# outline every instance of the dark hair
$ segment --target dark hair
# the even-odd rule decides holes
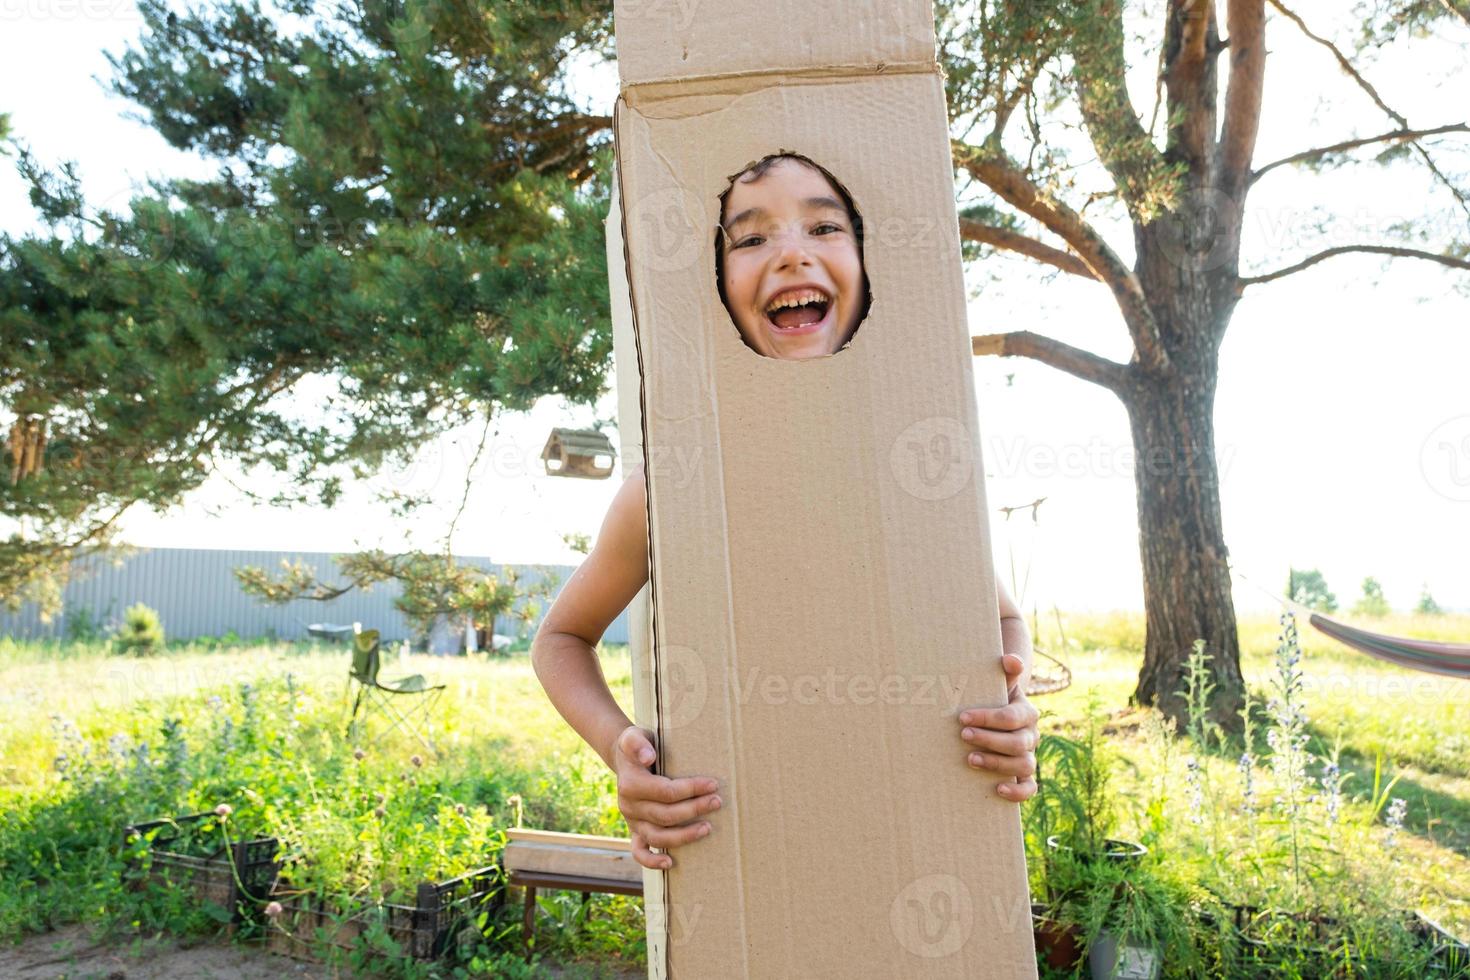
[[[839,347],[846,345],[868,314],[872,298],[865,266],[863,221],[846,187],[821,165],[801,154],[784,149],[764,157],[727,178],[727,186],[719,196],[719,220],[715,232],[715,261],[718,292],[723,305],[729,310],[723,279],[723,247],[726,237],[724,226],[725,214],[729,196],[737,182],[752,183],[761,179],[781,160],[791,160],[801,163],[821,174],[836,193],[844,206],[858,245],[860,267],[862,271],[863,304],[857,322]]]

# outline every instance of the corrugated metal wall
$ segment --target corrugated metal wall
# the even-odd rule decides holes
[[[331,601],[297,600],[281,606],[266,605],[243,592],[231,570],[249,564],[275,574],[283,560],[305,562],[326,583],[340,582],[331,553],[157,548],[142,550],[116,565],[109,559],[80,561],[64,593],[64,613],[43,624],[33,603],[13,615],[0,608],[0,635],[29,639],[66,637],[66,618],[84,610],[100,622],[119,619],[126,607],[141,601],[159,612],[168,639],[220,636],[231,630],[243,638],[274,636],[283,639],[305,639],[308,623],[363,624],[364,628],[379,628],[386,643],[410,637],[411,629],[405,617],[392,605],[400,590],[396,583],[383,583],[366,592],[355,590]],[[557,588],[571,576],[575,566],[520,566],[515,566],[523,586],[542,581],[549,574],[557,577]],[[627,643],[627,613],[622,613],[609,627],[603,639],[611,643]],[[519,620],[503,618],[496,623],[497,632],[516,637],[523,628]],[[483,558],[460,556],[459,561],[495,572],[505,567]],[[533,631],[550,602],[541,599],[539,612],[529,629]]]

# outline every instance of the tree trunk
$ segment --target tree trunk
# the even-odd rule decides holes
[[[1165,371],[1129,388],[1125,395],[1135,451],[1138,517],[1147,625],[1144,660],[1133,702],[1157,707],[1183,725],[1187,715],[1183,693],[1186,662],[1195,639],[1205,639],[1214,681],[1210,718],[1226,729],[1237,729],[1244,688],[1239,663],[1239,648],[1223,531],[1213,427],[1217,364],[1213,349],[1201,350],[1171,350],[1172,362]]]

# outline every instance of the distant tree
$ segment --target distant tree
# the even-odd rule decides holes
[[[157,652],[163,648],[165,641],[165,632],[158,613],[141,601],[125,610],[123,620],[113,637],[113,652],[137,655],[145,655]]]
[[[0,113],[0,155],[9,155],[9,148],[5,145],[9,140],[11,124],[9,114],[7,113]]]
[[[1352,608],[1352,613],[1370,616],[1383,616],[1388,614],[1391,609],[1385,597],[1380,583],[1371,576],[1364,579],[1362,586],[1362,595]]]
[[[560,536],[568,548],[580,554],[587,555],[591,549],[591,536],[582,532],[565,532]]]
[[[1428,615],[1442,615],[1443,610],[1431,595],[1428,585],[1424,583],[1421,594],[1415,609],[1416,613]]]
[[[467,615],[477,629],[493,629],[497,617],[514,616],[527,623],[534,621],[539,608],[524,598],[547,596],[556,583],[548,579],[527,590],[519,586],[517,571],[508,567],[499,575],[439,555],[417,551],[395,555],[376,550],[337,556],[336,562],[346,584],[326,584],[306,563],[282,560],[280,573],[274,577],[259,567],[245,566],[233,571],[243,591],[273,605],[303,599],[328,602],[356,589],[367,591],[379,583],[396,582],[401,592],[393,605],[404,614],[419,634],[428,634],[438,620],[446,617],[462,623]]]
[[[1286,594],[1291,600],[1314,610],[1331,613],[1337,610],[1337,602],[1335,596],[1328,588],[1322,573],[1318,569],[1302,570],[1290,568]]]

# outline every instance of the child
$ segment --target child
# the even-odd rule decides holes
[[[719,292],[745,344],[762,355],[786,359],[829,356],[850,341],[867,310],[869,297],[862,259],[861,221],[847,193],[825,170],[800,155],[783,153],[767,157],[734,177],[723,197],[716,253]],[[662,850],[690,843],[709,834],[709,822],[698,819],[722,806],[715,779],[695,776],[668,778],[649,771],[657,757],[651,732],[635,727],[612,698],[594,651],[607,626],[639,592],[648,579],[646,492],[642,466],[631,472],[610,506],[593,550],[560,592],[541,625],[532,647],[533,668],[556,708],[616,774],[619,808],[629,826],[635,859],[645,867],[667,869],[674,863]],[[1007,707],[961,711],[959,738],[972,749],[969,765],[1013,778],[998,785],[1001,796],[1019,802],[1033,796],[1038,714],[1022,693],[1030,654],[1029,639],[1018,607],[998,584],[1005,669],[1010,695]]]

